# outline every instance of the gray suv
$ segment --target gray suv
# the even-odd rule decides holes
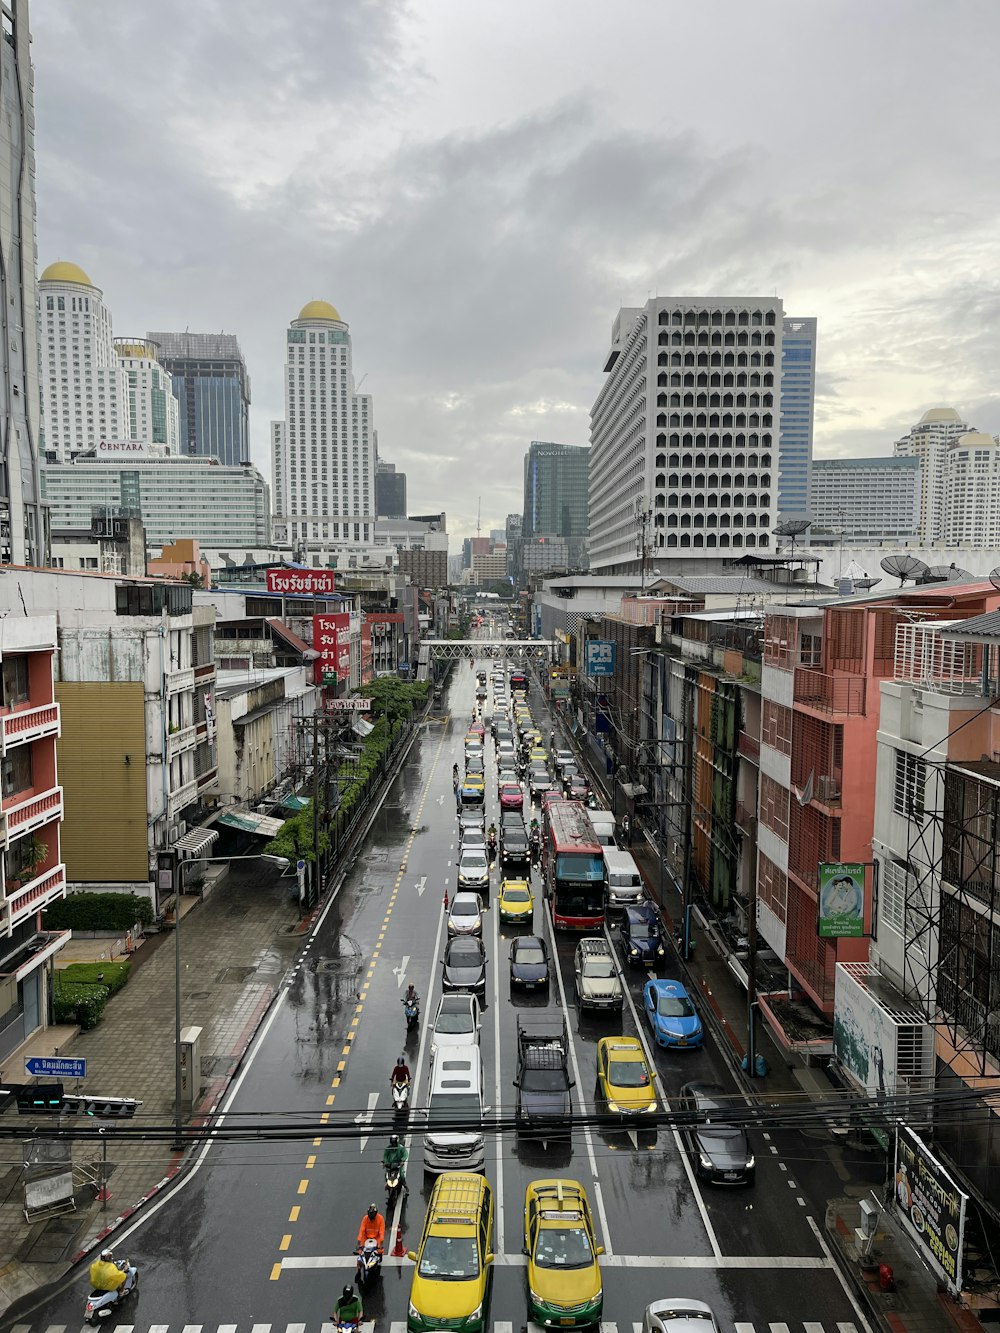
[[[582,939],[578,944],[575,956],[575,987],[577,1003],[581,1009],[616,1011],[621,1012],[623,1005],[623,989],[613,953],[607,941],[600,937]]]

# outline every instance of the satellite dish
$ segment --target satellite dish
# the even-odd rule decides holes
[[[802,534],[811,526],[812,520],[808,519],[790,519],[781,522],[773,531],[773,535],[793,538]]]
[[[853,581],[855,588],[862,591],[867,591],[882,581],[880,578],[863,577],[865,578],[855,578]]]
[[[909,579],[917,580],[927,572],[928,566],[921,560],[905,552],[887,556],[881,560],[880,567],[891,576],[898,577],[902,585]]]
[[[963,580],[971,579],[971,574],[953,563],[949,565],[937,565],[928,568],[918,581],[924,583]]]
[[[1000,589],[1000,566],[992,570],[989,574],[989,580],[995,588]]]

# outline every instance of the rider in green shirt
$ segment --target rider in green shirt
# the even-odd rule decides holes
[[[393,1134],[390,1138],[389,1142],[383,1153],[382,1162],[384,1168],[399,1166],[400,1180],[404,1194],[409,1193],[405,1175],[405,1165],[408,1159],[408,1152],[397,1135]]]

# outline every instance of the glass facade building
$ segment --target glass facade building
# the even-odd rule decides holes
[[[226,466],[237,466],[250,459],[249,429],[250,381],[237,338],[232,335],[216,334],[150,332],[147,337],[159,345],[159,361],[171,376],[173,393],[179,405],[179,448],[182,453],[191,456],[216,457]]]
[[[570,565],[575,568],[585,568],[589,513],[589,447],[532,441],[524,460],[524,500],[520,538],[526,544],[539,537],[561,537],[566,540]]]
[[[780,422],[777,507],[779,520],[809,517],[810,474],[812,461],[815,394],[815,366],[817,322],[815,318],[794,318],[789,316],[783,319],[780,400]]]

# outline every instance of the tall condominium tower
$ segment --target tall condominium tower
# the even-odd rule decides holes
[[[287,330],[287,355],[285,385],[286,412],[283,433],[274,428],[282,423],[272,423],[272,454],[274,469],[274,493],[277,525],[292,543],[305,548],[330,543],[370,542],[375,511],[374,500],[375,454],[372,397],[356,393],[353,375],[351,340],[347,324],[329,302],[314,299],[306,304]]]
[[[3,133],[0,137],[0,275],[0,328],[5,350],[0,369],[0,461],[0,563],[46,564],[49,557],[48,527],[41,495],[36,260],[33,77],[27,0],[5,0],[3,7],[3,40],[0,44],[0,89],[4,110]]]
[[[611,347],[603,363],[607,377],[592,408],[589,483],[590,567],[605,573],[635,574],[643,564],[642,545],[652,554],[723,558],[773,547],[781,389],[783,312],[780,298],[665,298],[651,299],[644,307],[620,309],[613,326]]]
[[[570,564],[577,569],[586,564],[586,542],[588,530],[588,488],[590,447],[532,441],[524,459],[524,494],[521,536],[525,544],[545,535],[566,538]]]
[[[779,520],[801,518],[808,516],[810,472],[812,462],[815,401],[816,345],[817,322],[815,318],[784,317],[783,324],[780,393],[780,430],[778,454],[778,479],[777,508]]]
[[[946,495],[943,541],[949,548],[967,543],[976,547],[996,550],[1000,545],[1000,446],[996,438],[981,432],[972,431],[954,438],[950,444],[945,461]]]
[[[165,445],[171,454],[178,453],[179,439],[178,404],[172,392],[171,377],[159,362],[157,345],[146,339],[115,338],[115,352],[124,380],[124,402],[127,440]]]
[[[170,375],[173,393],[179,404],[179,446],[182,453],[199,456],[216,456],[226,466],[238,466],[250,458],[249,431],[250,381],[238,340],[234,335],[193,333],[150,332],[147,337],[158,345],[160,363]]]
[[[374,490],[376,511],[377,516],[381,518],[400,519],[405,518],[407,513],[407,481],[405,473],[397,471],[394,464],[377,459]]]
[[[948,472],[947,460],[950,444],[972,430],[955,409],[948,407],[930,408],[911,429],[894,443],[894,454],[898,456],[915,455],[921,461],[920,538],[922,544],[931,547],[945,542],[948,510],[947,495]]]

